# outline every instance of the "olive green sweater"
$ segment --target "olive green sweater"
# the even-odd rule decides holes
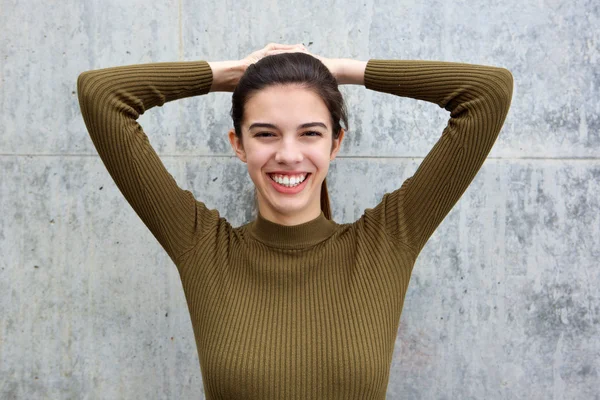
[[[447,127],[412,177],[406,179],[398,189],[384,195],[380,203],[352,223],[339,224],[322,216],[298,226],[283,226],[261,218],[237,228],[211,209],[189,191],[181,189],[162,163],[136,119],[148,109],[181,98],[207,94],[212,82],[212,71],[205,61],[158,63],[117,67],[84,72],[78,78],[78,95],[83,118],[98,153],[121,192],[178,268],[192,321],[203,380],[207,399],[385,399],[392,356],[404,300],[415,260],[429,238],[474,179],[499,134],[511,103],[513,83],[511,72],[503,68],[434,61],[370,60],[365,71],[365,85],[368,89],[431,102],[451,112]]]

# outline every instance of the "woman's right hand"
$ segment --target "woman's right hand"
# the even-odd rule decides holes
[[[213,81],[209,92],[223,91],[228,92],[233,92],[239,80],[249,65],[254,63],[267,56],[277,54],[295,52],[307,52],[306,48],[303,44],[289,45],[271,43],[261,49],[253,52],[241,60],[233,61],[208,62],[213,74]]]
[[[252,53],[241,61],[246,67],[258,61],[262,58],[270,55],[294,52],[302,52],[310,55],[320,60],[330,71],[336,79],[339,79],[340,72],[346,60],[342,59],[334,59],[322,57],[312,53],[302,44],[291,45],[287,45],[272,43],[262,49]]]
[[[287,45],[272,43],[259,50],[254,52],[240,61],[246,68],[250,65],[269,55],[294,52],[302,52],[310,55],[320,60],[330,71],[340,85],[345,84],[349,84],[364,85],[364,74],[367,62],[357,60],[342,58],[328,58],[311,53],[303,44]]]
[[[255,51],[240,61],[246,68],[250,65],[257,62],[261,59],[267,56],[272,55],[285,53],[298,52],[307,52],[307,48],[302,44],[289,45],[274,43],[270,43],[262,49]]]

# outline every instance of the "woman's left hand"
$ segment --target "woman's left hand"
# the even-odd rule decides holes
[[[313,54],[309,51],[305,45],[301,43],[293,45],[287,45],[274,43],[270,43],[262,49],[255,51],[240,61],[243,64],[247,67],[252,64],[267,56],[286,53],[297,52],[308,54],[320,60],[330,71],[337,80],[338,78],[340,69],[343,59],[333,59],[327,58]]]
[[[246,68],[252,64],[256,63],[261,59],[267,56],[271,55],[287,53],[296,52],[303,52],[308,53],[307,49],[303,44],[287,45],[286,44],[270,43],[263,48],[253,52],[238,62]]]

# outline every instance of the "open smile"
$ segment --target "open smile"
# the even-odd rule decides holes
[[[271,178],[269,180],[273,187],[279,192],[285,194],[296,194],[302,191],[307,184],[312,174],[310,173],[302,173],[298,174],[290,175],[270,174],[266,174]]]

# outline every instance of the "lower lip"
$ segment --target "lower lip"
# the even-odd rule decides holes
[[[288,187],[281,185],[274,181],[267,175],[267,177],[270,182],[277,191],[284,194],[296,194],[302,191],[303,190],[312,174],[308,174],[304,181],[298,185],[294,187]]]

